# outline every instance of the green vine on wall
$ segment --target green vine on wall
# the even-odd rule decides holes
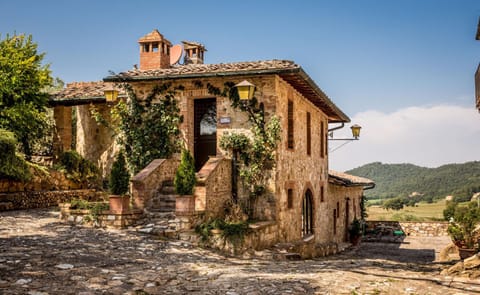
[[[268,172],[274,168],[275,164],[275,152],[280,141],[281,129],[279,118],[274,115],[270,116],[267,121],[264,109],[263,103],[259,103],[256,97],[246,101],[241,101],[235,88],[233,82],[226,82],[223,91],[211,84],[207,84],[207,88],[210,94],[218,96],[225,96],[229,98],[234,109],[238,109],[248,114],[248,119],[252,124],[250,130],[251,134],[250,136],[243,133],[233,132],[224,134],[220,140],[220,147],[225,150],[231,152],[233,156],[238,156],[241,161],[240,176],[243,180],[245,186],[249,193],[250,201],[248,213],[250,217],[253,217],[253,206],[257,198],[265,194],[268,178]],[[199,81],[195,86],[200,87],[203,86]]]
[[[182,86],[172,88],[170,83],[156,85],[144,99],[139,99],[130,84],[122,84],[128,96],[127,100],[121,100],[111,109],[111,124],[95,108],[91,108],[92,115],[97,122],[113,130],[117,137],[118,143],[123,147],[129,168],[133,174],[137,173],[148,165],[152,160],[160,158],[170,158],[174,153],[179,152],[181,145],[179,124],[183,121],[176,97],[177,91],[182,90]]]

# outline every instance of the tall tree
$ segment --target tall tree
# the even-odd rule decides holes
[[[51,72],[48,65],[43,65],[42,62],[45,54],[37,52],[37,44],[32,41],[32,35],[7,35],[5,39],[0,40],[0,127],[12,131],[20,143],[27,158],[30,158],[32,153],[32,144],[37,140],[43,137],[48,128],[46,110],[48,94],[43,90],[52,85]]]

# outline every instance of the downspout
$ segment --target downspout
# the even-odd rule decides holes
[[[375,186],[375,183],[370,183],[372,184],[364,185],[364,186],[363,190],[367,190],[375,188],[376,184]]]
[[[330,129],[328,129],[328,132],[330,132],[343,128],[345,124],[344,122],[341,122],[341,125],[336,127],[334,127]]]

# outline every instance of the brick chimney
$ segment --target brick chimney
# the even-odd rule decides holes
[[[204,52],[207,51],[203,45],[199,43],[195,42],[187,41],[182,41],[185,53],[184,60],[184,64],[203,64],[204,62]]]
[[[169,68],[170,66],[170,47],[172,46],[171,42],[164,38],[162,34],[156,29],[139,39],[138,42],[140,45],[140,70],[147,70]]]

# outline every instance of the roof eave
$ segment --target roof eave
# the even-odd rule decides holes
[[[329,179],[327,180],[331,183],[340,185],[348,187],[363,186],[369,186],[374,185],[376,184],[372,181],[373,182],[354,182],[350,180],[344,178],[329,174]]]

